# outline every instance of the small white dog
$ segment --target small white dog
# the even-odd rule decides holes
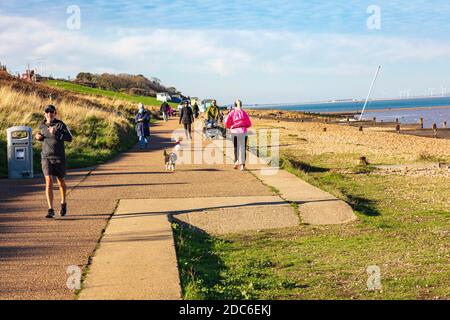
[[[176,162],[178,158],[177,154],[181,149],[181,143],[179,139],[177,139],[175,140],[176,144],[175,147],[174,147],[172,152],[168,153],[165,149],[164,152],[164,159],[165,163],[166,171],[170,171],[174,172],[175,170]]]
[[[176,163],[177,159],[177,157],[176,153],[173,152],[169,153],[168,154],[166,150],[164,150],[164,154],[165,164],[166,171],[170,171],[174,172],[175,170]]]

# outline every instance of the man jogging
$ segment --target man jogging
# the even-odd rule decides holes
[[[52,219],[55,215],[53,204],[53,177],[56,177],[59,187],[61,195],[61,206],[60,215],[64,217],[67,213],[66,191],[67,189],[65,181],[66,167],[65,147],[64,141],[71,142],[72,140],[72,136],[70,131],[64,123],[56,118],[56,109],[52,104],[46,107],[44,116],[45,120],[40,124],[39,131],[35,136],[36,140],[41,141],[42,145],[41,161],[43,174],[44,174],[46,183],[46,195],[49,209],[46,218]]]

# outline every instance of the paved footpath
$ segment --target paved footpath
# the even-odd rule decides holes
[[[84,268],[96,249],[80,298],[85,299],[177,299],[181,297],[173,238],[170,227],[169,215],[209,232],[218,234],[239,231],[293,226],[298,225],[298,218],[281,198],[274,194],[251,173],[233,170],[229,165],[180,165],[175,173],[169,173],[164,170],[162,150],[172,148],[170,140],[173,129],[178,128],[178,122],[173,120],[166,124],[159,124],[152,128],[152,148],[147,151],[133,150],[123,154],[118,158],[91,171],[75,171],[70,173],[68,180],[70,191],[68,198],[69,216],[49,221],[43,218],[46,211],[42,179],[19,181],[0,180],[0,299],[74,299],[74,292],[67,288],[67,267],[75,265]],[[105,229],[105,233],[99,246],[99,238]]]

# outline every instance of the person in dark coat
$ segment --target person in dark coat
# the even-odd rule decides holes
[[[184,105],[181,109],[180,114],[179,124],[183,123],[185,131],[186,137],[189,140],[193,139],[192,138],[192,125],[194,122],[194,113],[192,109],[189,105],[189,101],[184,101]]]
[[[196,101],[193,107],[193,110],[195,118],[196,120],[199,116],[199,112],[200,113],[199,107]]]
[[[162,114],[163,118],[165,122],[168,122],[169,112],[170,107],[168,103],[165,101],[164,101],[161,106],[160,111]]]
[[[147,111],[142,103],[140,103],[139,106],[139,111],[135,118],[137,135],[139,139],[140,147],[141,150],[148,147],[148,142],[150,134],[150,113]]]

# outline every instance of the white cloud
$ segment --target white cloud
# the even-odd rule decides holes
[[[84,30],[74,31],[58,28],[48,22],[34,18],[4,15],[0,14],[0,60],[19,68],[37,57],[46,58],[48,71],[57,76],[75,75],[78,71],[103,72],[121,72],[140,73],[167,79],[182,89],[192,90],[196,87],[211,88],[210,79],[218,81],[216,91],[227,86],[236,86],[237,81],[248,81],[241,86],[251,91],[254,82],[258,82],[259,86],[264,85],[263,80],[267,79],[267,86],[274,90],[272,78],[284,81],[278,84],[286,90],[287,82],[296,82],[311,76],[331,77],[368,75],[372,73],[375,65],[420,62],[430,62],[436,59],[450,57],[450,44],[425,39],[408,39],[395,37],[350,35],[346,34],[317,34],[281,31],[208,30],[150,29],[115,29],[106,34],[97,35],[87,34]],[[292,88],[292,97],[297,93]]]

